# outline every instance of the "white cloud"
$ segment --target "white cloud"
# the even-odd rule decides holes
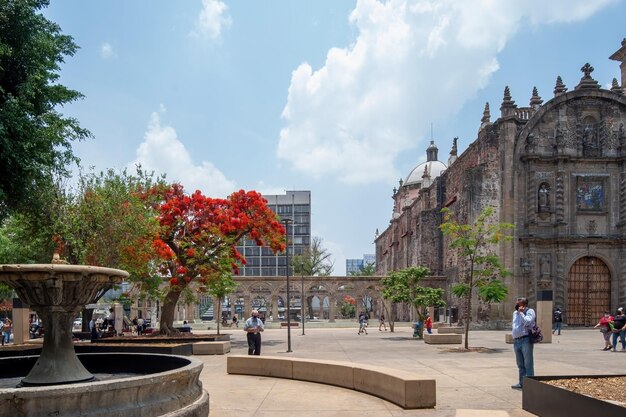
[[[259,180],[254,188],[258,192],[264,195],[284,195],[287,189],[283,186],[274,186],[267,184],[263,181]]]
[[[359,0],[349,18],[359,34],[349,47],[329,49],[324,66],[315,70],[306,62],[293,71],[283,115],[286,125],[281,129],[277,153],[279,157],[292,163],[294,168],[316,177],[329,175],[351,184],[393,180],[400,175],[394,166],[394,160],[399,153],[415,147],[432,122],[440,123],[451,117],[488,82],[490,77],[499,67],[497,55],[524,22],[536,25],[584,20],[611,1],[555,0],[547,3],[541,0],[509,1],[485,0],[425,0],[417,1],[395,0]]]
[[[148,171],[154,171],[158,174],[166,173],[168,182],[181,182],[189,193],[199,189],[206,195],[213,197],[224,197],[236,190],[236,184],[232,181],[227,179],[223,173],[210,162],[204,161],[196,165],[182,142],[178,138],[174,127],[161,125],[159,114],[155,112],[152,116],[143,140],[136,152],[137,158],[128,166],[133,167],[138,164]]]
[[[110,58],[114,56],[114,53],[113,48],[111,44],[107,42],[103,42],[101,46],[100,53],[101,51],[101,57],[105,59],[106,59]]]
[[[202,0],[202,9],[196,21],[195,30],[191,33],[196,36],[208,37],[210,40],[215,41],[220,39],[223,30],[230,27],[232,24],[232,18],[227,14],[228,6],[223,2],[219,0]]]

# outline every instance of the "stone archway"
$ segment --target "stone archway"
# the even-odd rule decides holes
[[[591,256],[586,256],[578,259],[571,267],[568,276],[568,299],[566,315],[566,320],[569,325],[573,325],[586,326],[595,325],[605,310],[610,309],[611,289],[611,275],[608,266],[599,258]]]

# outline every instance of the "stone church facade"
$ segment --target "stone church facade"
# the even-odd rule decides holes
[[[514,239],[495,248],[511,275],[504,279],[509,289],[509,299],[502,304],[489,306],[474,303],[473,316],[485,323],[510,321],[513,301],[517,296],[527,296],[534,305],[538,291],[552,290],[554,305],[563,308],[568,325],[594,325],[604,310],[626,306],[626,39],[610,59],[620,62],[621,84],[614,78],[611,89],[603,89],[592,76],[593,68],[586,63],[580,82],[570,90],[557,78],[553,97],[545,103],[534,88],[528,107],[517,107],[506,87],[497,120],[492,121],[489,103],[485,108],[477,137],[461,155],[457,155],[455,138],[447,163],[437,160],[438,150],[433,141],[427,151],[427,161],[415,168],[393,193],[394,207],[390,224],[376,239],[376,262],[378,275],[416,265],[428,266],[433,276],[447,276],[445,288],[449,307],[459,303],[450,296],[449,286],[458,280],[459,261],[438,229],[442,221],[441,208],[448,207],[461,223],[472,223],[485,207],[494,207],[494,222],[514,223]]]

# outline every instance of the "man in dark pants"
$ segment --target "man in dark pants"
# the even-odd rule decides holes
[[[252,310],[252,316],[246,320],[244,325],[244,329],[247,333],[248,351],[248,355],[260,355],[261,347],[261,334],[264,330],[264,325],[262,321],[259,317],[259,312],[256,310]]]
[[[522,389],[524,376],[534,376],[534,368],[533,345],[530,340],[529,332],[536,325],[536,315],[534,310],[528,307],[528,300],[525,298],[518,298],[513,314],[512,325],[512,336],[514,340],[514,350],[519,373],[518,383],[512,386],[513,389]]]

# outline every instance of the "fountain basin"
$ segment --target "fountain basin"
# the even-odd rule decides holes
[[[81,265],[53,264],[10,264],[0,266],[0,280],[13,288],[21,300],[30,306],[45,323],[46,329],[41,355],[29,373],[20,383],[26,386],[40,386],[90,381],[94,376],[84,368],[76,357],[72,341],[72,322],[84,305],[97,301],[112,285],[120,283],[129,275],[126,271],[109,268]]]
[[[209,397],[198,378],[203,366],[202,362],[196,359],[170,355],[115,353],[77,354],[83,366],[94,375],[107,374],[107,380],[40,387],[0,388],[0,417],[47,417],[51,416],[128,417],[207,417],[209,413]],[[0,359],[0,370],[3,378],[20,378],[35,365],[38,356],[27,356]],[[130,375],[117,377],[116,374]]]

